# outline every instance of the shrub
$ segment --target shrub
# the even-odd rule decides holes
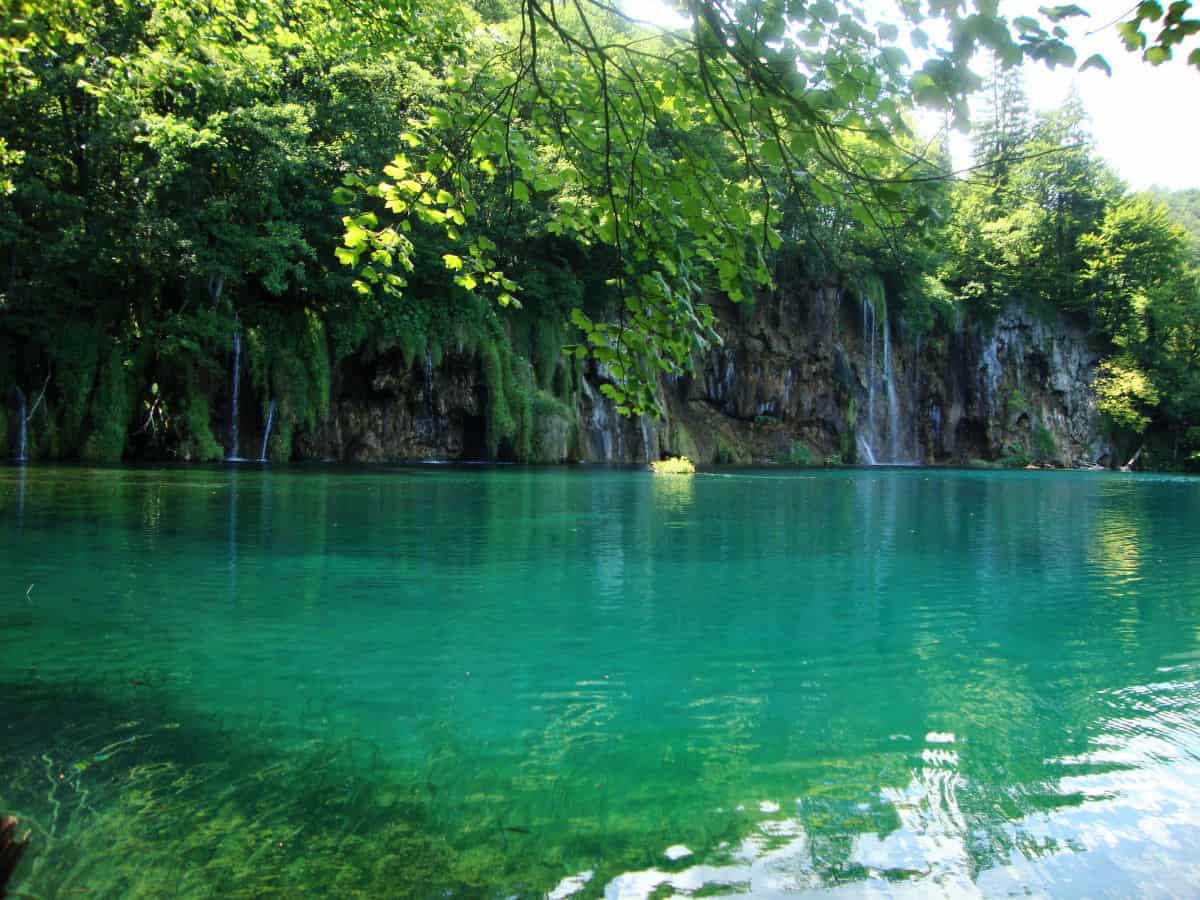
[[[809,466],[813,465],[813,454],[811,449],[803,441],[794,441],[791,445],[788,458],[789,463],[793,465],[804,466]]]
[[[696,470],[695,464],[686,456],[672,457],[665,460],[653,461],[650,465],[652,472],[659,475],[693,475]]]

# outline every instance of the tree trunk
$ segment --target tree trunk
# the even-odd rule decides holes
[[[1144,444],[1138,448],[1138,449],[1134,455],[1125,465],[1120,467],[1120,471],[1128,472],[1132,471],[1133,466],[1136,464],[1144,449]]]

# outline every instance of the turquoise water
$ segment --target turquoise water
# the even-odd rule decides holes
[[[1200,893],[1200,481],[1114,474],[876,470],[703,473],[691,479],[591,468],[541,470],[428,467],[392,470],[0,468],[0,812],[16,812],[33,831],[33,848],[14,889],[36,896],[610,896],[751,894],[1169,896]]]

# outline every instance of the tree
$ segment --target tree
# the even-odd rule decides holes
[[[999,191],[1005,185],[1007,173],[1033,137],[1033,118],[1025,91],[1022,69],[1016,66],[1003,67],[993,55],[990,74],[980,93],[984,107],[972,125],[972,138],[975,166],[989,176]]]
[[[471,87],[410,132],[409,148],[392,165],[390,181],[349,181],[402,218],[391,221],[368,203],[347,220],[344,260],[363,269],[360,290],[400,289],[403,277],[382,271],[389,259],[405,269],[413,252],[401,226],[406,215],[449,222],[458,235],[477,203],[470,190],[477,170],[510,185],[513,202],[527,202],[532,184],[557,193],[563,178],[573,196],[560,209],[560,229],[584,242],[610,246],[616,255],[613,279],[621,299],[615,322],[573,317],[585,339],[580,348],[606,366],[615,382],[606,389],[625,411],[654,411],[656,374],[677,372],[714,337],[709,313],[695,302],[708,278],[736,301],[770,282],[769,252],[779,245],[781,197],[807,209],[837,204],[865,227],[894,235],[929,218],[930,207],[924,187],[940,176],[898,139],[911,135],[905,115],[912,101],[946,107],[963,120],[966,96],[978,81],[967,66],[977,48],[988,48],[1007,65],[1024,56],[1056,65],[1076,62],[1059,20],[1084,13],[1074,5],[1046,10],[1052,29],[1030,18],[1014,20],[1015,34],[990,4],[964,16],[954,7],[938,7],[933,15],[949,20],[951,45],[912,72],[893,23],[873,25],[855,2],[688,2],[689,30],[644,29],[604,0],[521,0],[517,16],[502,29],[476,34],[451,82]],[[503,272],[491,248],[467,241],[467,252],[447,255],[463,286],[488,289],[504,305],[516,298],[516,282]],[[902,5],[914,42],[927,42],[918,5]],[[850,153],[850,136],[864,136],[873,146],[869,154]]]

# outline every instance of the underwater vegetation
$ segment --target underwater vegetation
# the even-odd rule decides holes
[[[553,811],[568,791],[541,774],[488,792],[462,793],[454,782],[462,766],[461,751],[435,735],[427,735],[429,754],[415,765],[397,765],[368,740],[316,740],[284,745],[257,736],[249,741],[216,719],[181,716],[177,705],[140,676],[123,685],[62,686],[37,682],[3,685],[0,714],[14,738],[0,747],[0,807],[31,831],[30,849],[15,874],[12,889],[24,897],[290,897],[327,895],[345,897],[542,897],[569,873],[595,868],[598,876],[580,896],[598,895],[608,877],[627,869],[653,865],[679,824],[647,812],[638,818],[576,818],[564,829]],[[739,823],[732,813],[706,820],[687,835],[695,846],[712,846],[738,838]],[[524,807],[512,789],[534,786],[538,801]]]

